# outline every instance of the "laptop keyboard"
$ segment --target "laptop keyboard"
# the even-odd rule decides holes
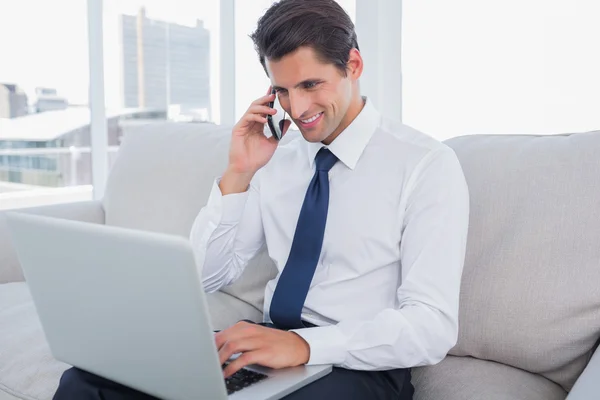
[[[241,369],[228,378],[225,379],[226,386],[228,395],[238,391],[267,378],[268,376],[264,374],[252,371],[245,369]],[[223,369],[229,364],[228,362],[223,365]]]

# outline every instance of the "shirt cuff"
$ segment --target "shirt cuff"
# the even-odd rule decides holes
[[[331,326],[317,327],[289,330],[301,336],[309,345],[310,349],[310,357],[307,365],[320,365],[325,364],[340,365],[344,362],[346,353],[345,338],[338,326],[333,325]]]
[[[250,189],[246,190],[246,192],[230,194],[223,196],[219,186],[221,178],[217,178],[214,182],[209,198],[207,206],[221,210],[221,218],[219,222],[233,224],[238,223],[242,217],[248,195]]]

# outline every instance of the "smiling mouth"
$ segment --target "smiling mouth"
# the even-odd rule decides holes
[[[306,129],[310,129],[314,128],[318,125],[319,125],[324,116],[324,112],[320,112],[312,117],[311,118],[298,120],[298,124],[297,125],[301,128]]]
[[[309,124],[317,120],[323,113],[321,112],[308,119],[302,120],[300,120],[301,122],[305,124]]]

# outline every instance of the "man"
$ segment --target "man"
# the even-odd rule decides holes
[[[268,94],[254,101],[232,131],[228,168],[214,184],[208,203],[196,218],[190,235],[206,291],[213,292],[237,280],[250,259],[266,246],[280,273],[266,286],[263,324],[241,322],[214,335],[221,363],[237,352],[243,354],[223,370],[226,377],[252,362],[279,369],[304,364],[334,364],[333,373],[289,395],[288,399],[341,398],[346,399],[412,399],[411,367],[439,363],[457,342],[459,290],[465,251],[469,209],[468,190],[458,159],[449,147],[420,132],[381,117],[370,100],[361,96],[359,82],[364,67],[352,21],[334,0],[284,0],[273,5],[260,20],[252,37],[262,64],[285,111],[291,116],[302,135],[285,145],[263,134],[267,115],[276,112],[267,106],[276,96]],[[60,382],[65,394],[78,387],[105,389],[102,399],[123,393],[92,376],[71,373]]]

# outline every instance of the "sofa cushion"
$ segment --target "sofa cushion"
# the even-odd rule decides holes
[[[257,322],[262,320],[262,313],[252,306],[224,292],[218,291],[206,295],[209,311],[211,316],[212,326],[214,330],[222,330],[230,326],[243,319],[248,319]]]
[[[414,400],[512,400],[516,399],[539,400],[564,400],[567,394],[560,386],[541,376],[491,361],[485,361],[467,357],[457,357],[449,356],[436,366],[415,368],[412,373],[412,382],[415,387]]]
[[[227,153],[229,142],[229,134],[226,128],[210,124],[179,124],[167,122],[163,124],[144,125],[128,131],[121,145],[114,164],[110,172],[103,200],[106,224],[179,235],[188,236],[194,219],[201,208],[205,205],[213,180],[222,173],[227,164]]]
[[[51,399],[57,387],[61,374],[70,365],[54,360],[44,334],[26,283],[20,282],[0,285],[0,352],[0,400],[3,391],[18,398],[42,400]],[[253,307],[225,293],[218,292],[206,295],[213,328],[220,329],[229,326],[242,319],[260,320],[262,314]]]
[[[207,202],[214,179],[221,175],[227,165],[231,128],[209,124],[198,124],[166,122],[162,124],[143,125],[135,130],[128,130],[110,174],[103,200],[107,224],[112,225],[179,235],[189,237],[190,229],[199,211]],[[258,311],[262,312],[265,284],[276,275],[276,268],[264,250],[252,260],[241,278],[223,291],[253,306]]]
[[[467,251],[461,291],[459,340],[451,354],[495,361],[541,375],[559,384],[568,391],[584,368],[600,332],[600,200],[600,132],[567,135],[545,136],[513,135],[492,135],[459,137],[446,141],[459,157],[469,186],[471,210]]]

